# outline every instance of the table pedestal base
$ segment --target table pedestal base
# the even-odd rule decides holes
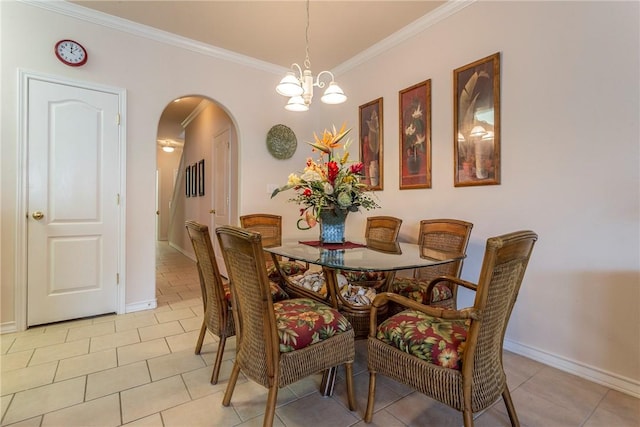
[[[320,388],[321,396],[332,396],[334,391],[335,381],[336,379],[337,367],[333,367],[324,371]]]

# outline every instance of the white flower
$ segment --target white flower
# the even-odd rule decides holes
[[[317,172],[312,170],[308,170],[304,172],[300,178],[302,180],[308,182],[313,182],[322,181],[322,176]]]
[[[421,107],[419,104],[412,114],[412,117],[415,119],[417,119],[421,117],[422,115]]]
[[[415,140],[414,146],[421,145],[425,140],[425,135],[417,135],[416,138],[416,142]]]
[[[330,183],[326,182],[324,182],[323,185],[323,189],[325,194],[330,195],[334,193],[334,189],[332,185]]]
[[[405,134],[408,136],[412,136],[415,133],[416,129],[412,122],[405,130]]]

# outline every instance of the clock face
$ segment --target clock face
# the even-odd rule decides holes
[[[82,45],[72,40],[60,40],[55,47],[55,53],[59,60],[68,65],[73,66],[79,66],[83,65],[87,62],[88,56],[86,51]]]

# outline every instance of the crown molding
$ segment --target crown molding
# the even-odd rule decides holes
[[[212,103],[206,99],[203,99],[194,109],[181,123],[182,128],[184,129],[205,109]]]
[[[333,69],[334,74],[338,75],[347,72],[354,68],[392,48],[424,31],[430,27],[456,13],[479,0],[449,0],[444,4],[372,46],[339,65]]]
[[[23,3],[81,20],[163,43],[213,57],[275,74],[281,74],[289,70],[287,68],[198,41],[114,16],[65,1],[31,0],[17,0]],[[441,6],[348,60],[337,66],[332,71],[337,75],[346,72],[405,41],[477,1],[478,0],[450,0]]]
[[[287,68],[201,42],[121,18],[65,1],[29,0],[17,0],[23,3],[42,8],[49,11],[117,30],[202,54],[276,74],[281,74],[287,71]]]

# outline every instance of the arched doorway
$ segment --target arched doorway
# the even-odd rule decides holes
[[[188,255],[192,253],[191,246],[185,231],[184,220],[194,220],[208,225],[212,229],[221,225],[234,223],[237,216],[237,133],[235,125],[231,117],[223,107],[210,98],[198,94],[175,99],[166,106],[158,122],[157,147],[157,240],[167,241],[169,245]]]

